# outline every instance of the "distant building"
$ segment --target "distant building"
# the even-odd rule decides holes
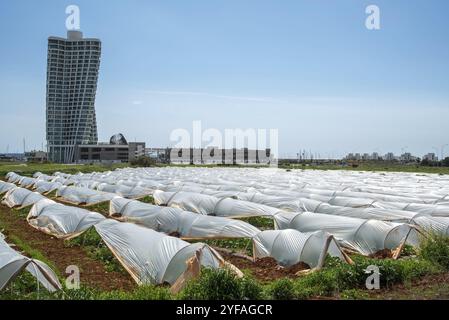
[[[140,156],[145,156],[145,142],[135,142],[127,143],[122,134],[123,139],[118,138],[115,134],[111,139],[109,143],[87,144],[75,145],[75,152],[74,161],[78,163],[107,162],[122,162],[126,163],[131,161]]]
[[[13,155],[7,154],[0,154],[0,161],[5,161],[12,162],[17,160]]]
[[[30,151],[25,153],[24,155],[25,161],[32,162],[42,162],[47,161],[47,152],[41,151]]]
[[[212,147],[210,148],[193,148],[177,149],[167,148],[167,156],[170,163],[177,164],[271,164],[276,160],[271,153],[271,149],[259,150],[254,150],[246,148],[221,149],[219,148]]]
[[[162,163],[168,162],[169,159],[168,148],[160,148],[152,147],[150,148],[145,148],[145,155],[150,158]]]
[[[417,158],[410,153],[408,152],[403,153],[400,157],[400,161],[405,162],[411,162],[416,161]]]
[[[429,153],[423,156],[423,160],[425,160],[429,161],[434,162],[438,161],[438,157],[434,154],[436,153]]]
[[[394,154],[395,153],[390,152],[386,154],[385,153],[384,160],[387,161],[392,161],[396,160],[396,158]]]
[[[98,73],[100,64],[101,44],[100,39],[83,38],[81,31],[67,31],[67,38],[53,37],[48,38],[47,80],[46,93],[46,135],[48,143],[48,157],[51,162],[70,163],[75,160],[75,146],[84,144],[91,145],[96,144],[98,140],[95,107]]]

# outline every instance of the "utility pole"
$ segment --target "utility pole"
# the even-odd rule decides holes
[[[449,146],[449,144],[445,144],[441,146],[441,160],[440,158],[441,162],[444,158],[444,148],[447,146]]]

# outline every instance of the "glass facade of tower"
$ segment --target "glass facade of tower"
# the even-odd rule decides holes
[[[101,42],[97,39],[82,38],[82,33],[78,31],[69,31],[67,39],[56,37],[49,37],[48,42],[46,113],[46,130],[48,154],[48,160],[59,163],[70,163],[74,161],[75,151],[75,146],[82,144],[96,144],[98,140],[95,107],[95,102],[98,74],[100,64]]]

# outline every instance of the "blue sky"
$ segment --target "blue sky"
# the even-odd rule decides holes
[[[347,152],[399,152],[404,149],[421,155],[449,142],[449,1],[313,0],[249,0],[107,1],[1,0],[0,5],[0,33],[2,44],[0,52],[0,152],[22,150],[22,138],[26,138],[27,148],[40,147],[45,141],[45,93],[47,37],[51,35],[65,36],[65,7],[70,4],[79,5],[81,12],[81,29],[86,37],[96,37],[102,40],[102,55],[96,105],[100,140],[107,140],[113,133],[122,132],[130,140],[146,141],[150,146],[168,146],[171,130],[178,128],[191,129],[193,120],[201,120],[203,128],[278,128],[280,154],[293,156],[302,148],[325,155],[340,156]],[[365,29],[365,7],[371,4],[379,5],[381,15],[381,29],[374,31]]]

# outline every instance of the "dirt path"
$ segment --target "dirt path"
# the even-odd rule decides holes
[[[10,234],[17,237],[34,249],[38,250],[50,261],[52,261],[63,277],[66,266],[73,265],[77,265],[80,270],[80,275],[81,283],[89,287],[104,290],[130,290],[136,287],[135,283],[129,275],[116,272],[110,272],[106,271],[102,263],[89,257],[85,251],[80,247],[68,247],[64,245],[64,241],[55,238],[41,232],[29,226],[25,219],[18,216],[17,213],[0,204],[0,222],[4,228],[3,233],[7,236]]]

